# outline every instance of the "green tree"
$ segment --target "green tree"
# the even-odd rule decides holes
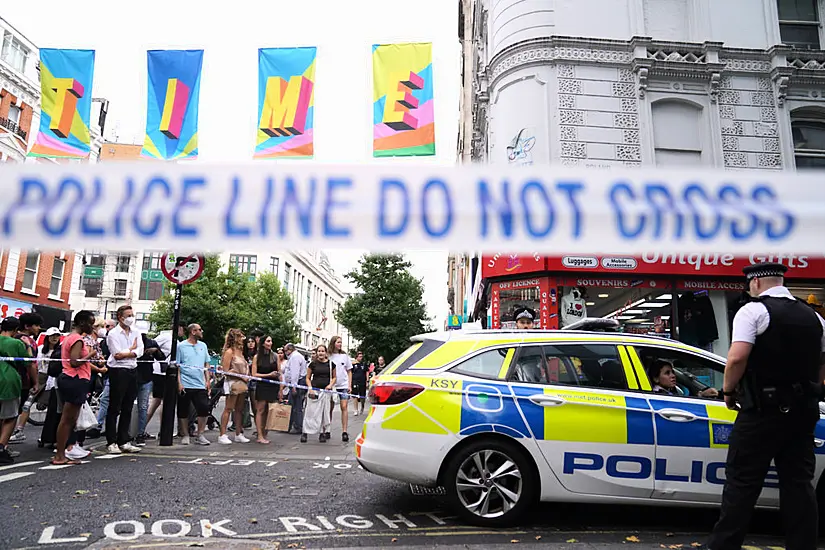
[[[272,274],[261,275],[257,280],[244,273],[237,273],[233,267],[227,272],[221,272],[219,258],[210,255],[206,260],[203,274],[196,282],[184,287],[181,308],[181,324],[198,323],[203,327],[204,340],[211,351],[218,352],[222,349],[226,332],[231,328],[240,328],[246,331],[259,328],[271,334],[276,343],[294,339],[298,333],[291,298]],[[172,324],[174,295],[172,284],[168,284],[162,297],[155,302],[149,320],[159,330],[170,329]]]
[[[411,265],[401,254],[382,255],[369,254],[362,257],[357,268],[345,275],[361,292],[347,299],[337,313],[337,318],[361,344],[360,349],[371,361],[383,354],[388,363],[410,345],[410,337],[428,331],[426,309],[423,299],[423,283],[409,272]]]

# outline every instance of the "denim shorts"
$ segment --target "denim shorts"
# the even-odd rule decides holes
[[[335,388],[335,392],[337,393],[339,399],[343,401],[345,401],[349,399],[349,392],[347,388]]]
[[[90,381],[82,378],[69,376],[64,373],[59,376],[57,381],[58,387],[58,391],[63,402],[81,406],[85,401],[90,391]]]

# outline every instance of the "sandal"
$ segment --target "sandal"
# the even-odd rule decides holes
[[[64,462],[59,462],[55,459],[57,458],[52,458],[50,462],[51,464],[56,466],[59,465],[79,465],[82,463],[78,460],[70,459],[66,459],[66,461]]]
[[[270,440],[264,439],[257,439],[257,443],[264,445],[270,444],[271,442]]]

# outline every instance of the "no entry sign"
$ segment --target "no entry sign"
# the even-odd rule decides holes
[[[201,254],[185,254],[165,253],[161,259],[161,269],[165,277],[170,281],[176,284],[186,285],[192,283],[198,279],[203,272],[205,259]]]

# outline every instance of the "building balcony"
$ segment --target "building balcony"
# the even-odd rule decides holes
[[[1,126],[22,139],[24,143],[27,141],[27,132],[22,129],[18,124],[6,118],[0,117],[0,126]]]

